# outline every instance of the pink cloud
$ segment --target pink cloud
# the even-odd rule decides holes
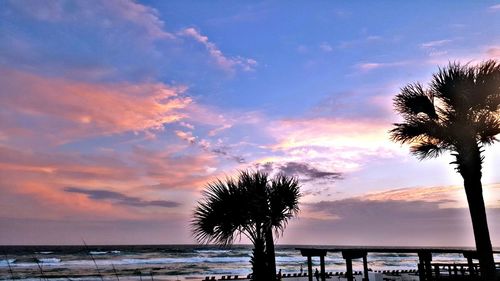
[[[256,60],[249,58],[244,58],[239,56],[235,57],[228,57],[222,53],[222,51],[212,42],[210,42],[207,36],[201,34],[197,29],[193,28],[186,28],[178,34],[189,37],[204,45],[210,55],[218,66],[227,71],[233,71],[238,68],[244,71],[253,71],[258,64]]]
[[[63,152],[37,152],[28,150],[14,149],[0,146],[0,190],[2,194],[0,201],[0,216],[14,218],[26,218],[63,219],[67,218],[90,219],[132,219],[139,220],[169,217],[173,214],[190,212],[192,203],[195,199],[199,189],[214,176],[218,164],[211,153],[201,153],[183,156],[179,156],[177,151],[166,151],[148,150],[137,147],[131,152],[121,153],[112,152],[108,153],[90,154]],[[106,191],[113,196],[108,200],[101,200],[87,195],[97,191]],[[172,202],[170,209],[162,207],[164,202]],[[68,192],[68,188],[80,190],[80,192]],[[139,202],[142,208],[136,207]]]
[[[371,159],[376,158],[381,159],[392,158],[399,155],[406,155],[406,150],[391,142],[387,133],[391,126],[389,122],[373,120],[330,118],[313,118],[309,119],[293,119],[274,122],[268,127],[268,132],[277,142],[265,147],[274,151],[274,155],[257,159],[256,163],[274,162],[278,163],[294,161],[309,163],[321,170],[331,171],[331,170],[349,173],[360,170]],[[316,188],[312,186],[308,189],[314,190]]]
[[[0,96],[0,105],[11,113],[11,118],[29,118],[36,124],[39,137],[47,136],[52,133],[60,142],[93,136],[109,135],[130,132],[147,132],[151,133],[163,129],[164,124],[175,122],[183,118],[181,111],[191,103],[191,99],[182,95],[184,87],[171,87],[161,83],[146,83],[134,84],[126,83],[104,84],[80,82],[76,81],[38,76],[33,74],[5,69],[0,69],[1,76],[0,81],[4,88]]]
[[[500,56],[500,47],[490,47],[492,48],[488,48],[486,52],[489,57],[495,58],[499,58]]]
[[[136,147],[131,158],[140,168],[137,168],[143,173],[160,189],[178,189],[197,190],[204,186],[207,181],[214,176],[213,169],[218,164],[215,156],[207,152],[203,152],[195,155],[177,156],[173,153],[169,152],[160,152],[143,148]]]
[[[272,135],[276,137],[279,141],[273,147],[277,149],[290,149],[310,146],[339,148],[340,147],[352,147],[367,148],[381,146],[385,147],[389,140],[387,132],[391,125],[380,121],[352,119],[322,118],[314,118],[312,119],[293,119],[278,121],[270,130]]]

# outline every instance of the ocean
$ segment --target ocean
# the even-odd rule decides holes
[[[0,280],[75,280],[86,280],[90,281],[107,280],[201,280],[208,276],[237,275],[241,278],[246,276],[251,272],[250,259],[252,246],[246,245],[236,245],[229,248],[221,248],[217,246],[183,245],[172,245],[140,246],[135,246],[0,246]],[[394,270],[417,269],[418,256],[414,254],[399,254],[381,253],[368,255],[369,267],[375,270]],[[306,246],[276,245],[276,252],[277,269],[281,269],[283,274],[300,272],[300,268],[307,270],[306,258],[301,256],[296,248]],[[345,272],[345,264],[340,253],[328,253],[325,259],[327,272]],[[464,263],[465,259],[459,254],[442,254],[433,256],[433,262],[454,263]],[[362,270],[361,260],[353,260],[354,270]],[[319,267],[319,259],[313,259],[314,267]],[[495,259],[499,260],[500,256],[496,255]]]

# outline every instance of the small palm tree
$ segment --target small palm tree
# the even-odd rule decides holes
[[[299,212],[298,201],[300,195],[298,179],[279,174],[270,180],[267,173],[242,171],[237,179],[227,178],[223,181],[219,179],[207,185],[202,201],[198,202],[192,223],[194,236],[200,243],[214,243],[226,246],[231,244],[242,235],[246,236],[254,245],[252,258],[253,280],[275,280],[276,276],[273,231],[278,235],[284,231],[288,220]]]
[[[481,173],[483,158],[483,146],[493,144],[496,140],[496,136],[500,131],[500,66],[496,61],[490,60],[476,66],[462,65],[458,63],[450,63],[447,68],[440,69],[433,77],[428,90],[418,83],[406,85],[394,99],[395,110],[402,115],[405,123],[394,124],[395,128],[390,131],[392,139],[397,142],[411,144],[411,152],[420,159],[436,157],[449,150],[455,158],[456,170],[462,175],[469,207],[482,276],[486,280],[494,280],[495,268],[482,191]]]

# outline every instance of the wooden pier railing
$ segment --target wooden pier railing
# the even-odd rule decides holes
[[[477,254],[472,248],[432,248],[388,247],[342,247],[328,248],[322,247],[320,248],[296,248],[301,251],[302,256],[307,257],[309,281],[313,281],[312,266],[312,257],[320,257],[320,276],[322,281],[326,280],[325,267],[325,257],[328,252],[340,252],[346,263],[346,276],[348,281],[354,281],[352,262],[353,259],[363,259],[363,281],[369,281],[367,253],[412,253],[417,254],[419,258],[418,267],[419,281],[447,280],[474,280],[478,279],[479,273],[479,264],[472,261],[477,259]],[[432,263],[432,254],[443,254],[446,253],[455,253],[462,254],[467,263],[459,264],[452,264]],[[494,253],[500,253],[500,251],[494,251]]]

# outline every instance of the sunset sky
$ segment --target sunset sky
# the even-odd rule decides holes
[[[370,1],[136,1],[0,0],[0,244],[82,244],[82,238],[89,244],[146,244],[195,243],[189,228],[192,213],[206,183],[218,177],[232,176],[240,169],[264,169],[298,176],[302,184],[301,214],[289,224],[279,244],[473,246],[472,229],[460,175],[454,171],[449,155],[421,162],[409,154],[409,148],[389,141],[388,131],[399,118],[392,109],[392,99],[406,83],[430,81],[431,75],[450,61],[475,64],[489,58],[500,60],[500,1],[378,1],[376,6]],[[500,246],[500,142],[484,150],[483,183],[493,246]]]

